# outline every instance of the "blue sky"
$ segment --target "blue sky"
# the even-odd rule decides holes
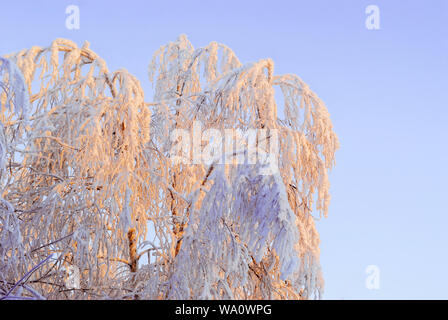
[[[342,146],[337,153],[337,164],[331,175],[332,200],[329,217],[318,222],[318,228],[321,234],[321,262],[326,283],[324,299],[448,299],[448,219],[446,206],[448,173],[447,123],[448,81],[448,3],[442,0],[422,1],[375,0],[243,1],[90,1],[60,0],[34,1],[2,1],[0,13],[0,56],[34,45],[45,46],[58,37],[71,39],[81,45],[85,39],[91,43],[91,48],[107,61],[110,70],[126,68],[140,79],[146,92],[151,92],[146,70],[153,51],[184,32],[196,47],[202,46],[211,41],[223,42],[234,50],[242,62],[250,62],[269,57],[274,60],[276,73],[296,73],[318,94],[328,107]],[[65,8],[71,4],[80,6],[80,30],[65,29]],[[365,7],[372,4],[380,8],[380,30],[367,30],[365,26]],[[380,271],[380,289],[368,290],[365,285],[367,265],[377,265]]]

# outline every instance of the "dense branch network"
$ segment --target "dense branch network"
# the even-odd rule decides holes
[[[11,297],[65,299],[296,299],[319,297],[324,287],[319,262],[319,239],[312,211],[327,215],[330,196],[328,176],[338,144],[326,107],[297,75],[274,75],[274,62],[269,59],[243,65],[231,49],[215,42],[196,50],[184,35],[162,47],[154,55],[149,67],[149,77],[154,85],[154,95],[150,103],[146,102],[139,80],[125,70],[109,72],[105,62],[92,51],[86,42],[81,48],[69,40],[57,39],[48,48],[33,47],[0,59],[0,168],[1,172],[0,227],[0,295]],[[267,131],[266,146],[257,137],[256,144],[268,153],[274,130],[278,141],[278,171],[266,175],[266,163],[174,162],[172,131],[193,129],[198,122],[203,130],[234,131],[243,135],[252,129]],[[230,153],[247,155],[247,143],[236,146]],[[67,277],[74,271],[78,274],[77,285],[68,285]],[[277,107],[279,103],[285,118],[278,116]],[[206,141],[199,140],[199,149],[206,148]],[[276,101],[276,89],[282,94],[281,101]],[[21,280],[32,269],[33,275]]]

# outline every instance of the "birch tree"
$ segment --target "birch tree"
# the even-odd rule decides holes
[[[149,185],[146,144],[149,140],[150,112],[144,102],[144,95],[138,80],[125,70],[109,72],[104,61],[88,48],[88,42],[81,49],[70,41],[57,39],[47,48],[35,47],[7,57],[21,69],[32,105],[29,121],[29,131],[22,147],[15,149],[21,156],[10,161],[9,169],[13,178],[5,187],[7,200],[11,203],[21,222],[25,262],[15,265],[17,274],[23,274],[35,264],[51,253],[55,256],[50,262],[50,267],[42,268],[35,273],[33,283],[48,298],[83,298],[122,297],[133,290],[133,279],[129,274],[135,271],[136,261],[135,243],[137,239],[146,233],[146,215],[150,207],[151,192]],[[68,268],[80,272],[79,288],[67,288],[65,283]],[[4,125],[9,126],[14,124],[6,121]]]
[[[333,165],[338,142],[325,105],[297,75],[275,75],[273,60],[266,59],[243,65],[232,50],[224,45],[214,42],[196,50],[184,35],[161,47],[154,55],[149,66],[149,78],[155,88],[153,97],[146,100],[139,81],[125,70],[110,72],[104,61],[85,44],[81,48],[69,40],[57,39],[48,48],[34,47],[8,56],[2,60],[1,132],[2,202],[0,233],[1,289],[4,296],[39,297],[58,299],[296,299],[321,298],[324,284],[319,262],[319,237],[314,220],[327,215],[330,198],[328,172]],[[228,141],[210,138],[205,132],[231,134],[235,141],[215,158],[203,156],[211,146],[228,146]],[[173,152],[179,144],[189,147],[184,161],[177,161]],[[253,144],[264,156],[248,162]],[[67,278],[74,269],[79,274],[76,283],[69,285]],[[180,130],[189,133],[180,141],[172,135]],[[277,170],[272,171],[268,159],[275,159]],[[21,280],[32,269],[33,274]],[[15,64],[17,69],[5,68]]]

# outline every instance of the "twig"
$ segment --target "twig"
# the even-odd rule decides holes
[[[48,257],[39,263],[24,275],[4,296],[0,298],[0,300],[2,300],[6,299],[21,282],[26,278],[30,276],[39,268],[53,256],[53,254],[50,254]]]
[[[74,234],[73,232],[61,238],[46,244],[36,248],[32,249],[31,252],[32,253],[43,248],[51,245],[61,241],[73,235]]]

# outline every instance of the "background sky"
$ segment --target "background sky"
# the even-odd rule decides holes
[[[147,66],[154,51],[184,32],[196,48],[213,41],[221,42],[232,48],[243,63],[270,57],[275,61],[275,73],[297,73],[327,105],[342,146],[336,155],[337,163],[331,174],[331,203],[329,217],[317,222],[321,237],[321,262],[326,283],[324,299],[448,299],[448,218],[446,209],[448,172],[447,124],[448,116],[448,2],[443,0],[409,1],[388,0],[228,1],[150,1],[0,0],[0,56],[36,45],[47,46],[57,37],[69,38],[81,45],[86,40],[107,63],[110,70],[125,68],[140,79],[146,93],[152,92],[147,75]],[[67,30],[65,9],[70,3],[80,7],[80,30]],[[365,8],[372,4],[380,8],[380,30],[367,30]],[[377,265],[380,271],[380,288],[375,290],[366,289],[367,265]]]

